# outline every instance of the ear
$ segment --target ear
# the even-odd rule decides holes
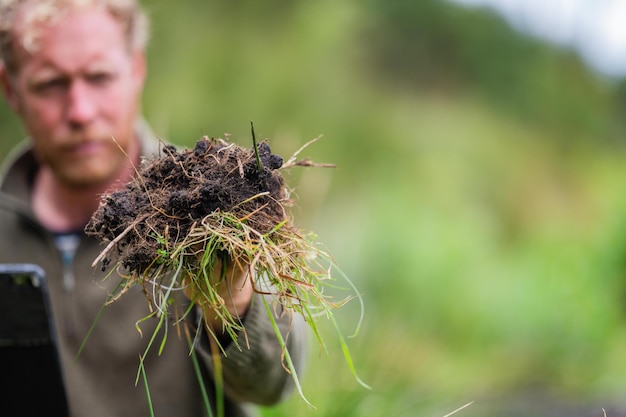
[[[144,51],[137,51],[133,53],[133,77],[135,80],[137,90],[140,91],[143,87],[146,78],[147,68],[146,55]]]
[[[7,68],[3,63],[0,63],[0,85],[2,89],[3,94],[10,107],[16,112],[18,112],[19,106],[18,104],[19,102],[15,89],[13,85],[14,80],[12,80]]]

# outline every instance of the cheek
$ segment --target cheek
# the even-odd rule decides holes
[[[129,84],[126,88],[115,88],[102,95],[100,102],[100,107],[101,115],[113,123],[118,124],[118,128],[125,129],[128,125],[132,123],[137,116],[139,105],[139,99],[138,94]]]
[[[62,121],[62,104],[54,100],[27,99],[20,102],[19,112],[24,121],[26,130],[33,136],[42,137],[51,137]]]

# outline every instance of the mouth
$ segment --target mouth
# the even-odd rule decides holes
[[[74,155],[84,157],[96,155],[103,152],[106,146],[102,141],[88,141],[79,143],[67,148],[68,152]]]

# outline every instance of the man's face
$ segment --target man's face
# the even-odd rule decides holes
[[[9,79],[7,90],[9,102],[21,117],[33,143],[35,152],[41,163],[49,166],[56,178],[67,186],[79,188],[105,184],[115,179],[124,165],[130,163],[121,148],[127,151],[135,139],[133,125],[138,114],[140,97],[145,73],[143,52],[130,52],[124,37],[122,26],[102,8],[85,8],[71,11],[56,24],[38,27],[38,47],[31,54],[19,46],[18,69]]]

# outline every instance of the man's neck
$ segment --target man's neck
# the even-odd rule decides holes
[[[47,229],[57,232],[64,232],[81,230],[97,207],[100,193],[104,191],[97,187],[73,189],[58,182],[48,167],[41,167],[36,177],[32,199],[32,206],[35,216]]]
[[[78,231],[83,229],[88,222],[100,203],[101,196],[105,193],[120,187],[125,183],[130,180],[134,172],[132,167],[127,167],[115,178],[109,182],[89,187],[71,187],[58,180],[48,166],[41,166],[36,176],[32,196],[32,208],[35,216],[45,228],[51,231],[61,233]],[[139,164],[139,150],[133,157],[135,164]]]

